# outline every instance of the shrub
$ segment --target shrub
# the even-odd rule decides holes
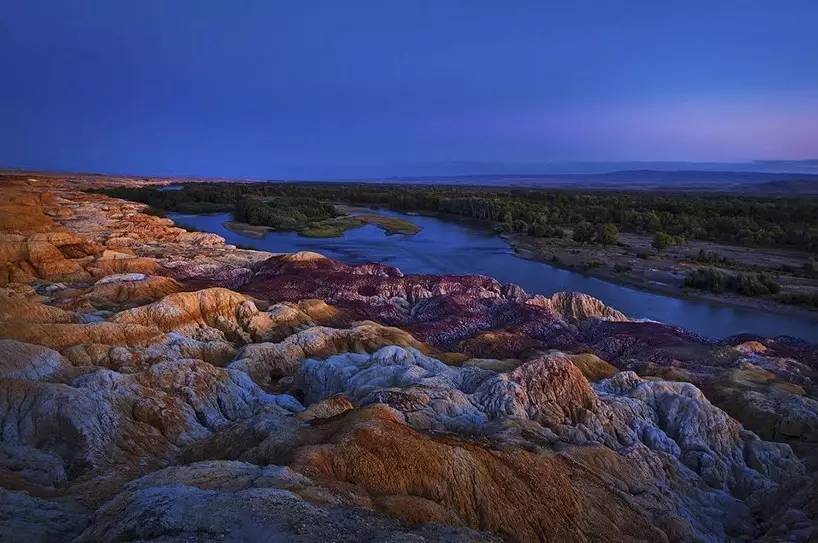
[[[714,251],[707,251],[703,249],[700,249],[697,255],[692,259],[698,262],[706,264],[729,265],[735,264],[735,261],[720,254]]]
[[[696,269],[686,275],[684,286],[719,293],[730,291],[747,296],[761,296],[775,294],[780,291],[780,286],[772,275],[765,273],[741,273],[734,275],[712,268]]]
[[[732,289],[741,294],[749,296],[760,296],[764,295],[775,294],[780,291],[780,286],[772,275],[764,272],[759,273],[741,273],[734,277],[732,284]]]
[[[793,293],[784,295],[779,299],[782,303],[794,305],[803,305],[818,308],[818,293]]]
[[[581,265],[581,269],[585,270],[589,270],[602,266],[602,262],[598,261],[599,260],[590,259],[592,260],[587,260],[582,263]]]
[[[561,228],[550,225],[543,222],[536,222],[531,229],[531,234],[537,237],[554,238],[560,238],[565,237],[565,231]]]
[[[619,232],[618,228],[613,223],[606,223],[597,228],[597,241],[602,244],[609,245],[617,244]]]
[[[688,273],[684,282],[685,287],[707,290],[718,293],[724,292],[728,289],[729,275],[722,271],[711,268],[706,268],[702,269],[698,269]]]
[[[595,230],[592,224],[588,222],[580,222],[574,227],[573,236],[573,240],[582,243],[592,242],[595,232]]]
[[[672,236],[664,232],[657,232],[652,242],[652,246],[656,249],[660,251],[665,249],[671,246],[682,245],[685,241],[684,237],[678,236]]]

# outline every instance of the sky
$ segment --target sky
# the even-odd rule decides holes
[[[93,172],[274,178],[322,178],[374,175],[451,174],[451,164],[502,164],[504,168],[571,162],[800,160],[818,156],[818,1],[671,1],[399,1],[145,0],[9,0],[0,13],[0,167]]]

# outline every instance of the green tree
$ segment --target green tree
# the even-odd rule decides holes
[[[598,228],[597,233],[597,239],[600,244],[611,245],[617,244],[619,232],[618,228],[613,223],[605,223]]]
[[[652,242],[652,246],[657,250],[661,251],[674,244],[674,240],[673,237],[666,233],[661,231],[656,233]]]
[[[579,223],[574,227],[573,236],[574,241],[582,243],[590,242],[593,238],[595,233],[595,229],[591,223],[583,221]]]

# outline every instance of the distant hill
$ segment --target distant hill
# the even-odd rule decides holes
[[[801,195],[814,195],[818,196],[818,180],[814,179],[795,179],[793,180],[785,180],[773,181],[752,185],[746,185],[745,188],[753,192],[761,194]]]
[[[818,193],[818,174],[715,171],[681,171],[629,170],[604,173],[578,174],[547,174],[539,175],[525,174],[404,177],[377,180],[383,182],[408,182],[422,184],[477,185],[527,187],[579,188],[617,190],[690,190],[729,191],[750,190],[755,193],[777,193],[810,194]]]
[[[745,192],[750,194],[801,195],[818,195],[818,174],[811,173],[710,170],[682,170],[636,169],[605,172],[536,174],[524,173],[429,176],[407,176],[333,179],[291,180],[295,182],[364,183],[401,183],[421,185],[442,184],[446,185],[539,188],[553,188],[603,190],[701,191]],[[185,176],[146,176],[88,173],[42,172],[27,170],[0,170],[0,176],[69,177],[81,178],[98,177],[115,178],[124,182],[135,181],[206,182],[264,182],[259,179],[245,179],[217,177],[209,178]],[[268,179],[272,182],[285,182],[290,180],[278,179]]]

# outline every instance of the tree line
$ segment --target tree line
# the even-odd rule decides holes
[[[279,223],[290,212],[286,206],[277,206],[275,198],[305,198],[317,205],[331,205],[338,202],[391,208],[395,210],[442,213],[473,219],[502,231],[523,233],[539,237],[564,237],[572,234],[578,242],[613,242],[620,231],[652,235],[660,248],[686,239],[701,240],[749,246],[788,246],[818,252],[818,199],[743,196],[734,194],[595,191],[382,184],[272,183],[203,183],[186,185],[180,190],[161,190],[152,187],[106,189],[102,191],[114,196],[143,202],[162,209],[195,213],[230,209],[235,211],[241,200],[248,197],[265,199],[278,209],[268,217],[257,209],[251,214],[259,220]],[[291,213],[305,212],[305,206],[296,206]]]

